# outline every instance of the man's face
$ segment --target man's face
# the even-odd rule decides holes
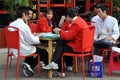
[[[50,20],[53,18],[53,12],[51,10],[48,14],[47,12],[47,19]]]
[[[102,18],[106,15],[106,11],[102,11],[99,7],[99,9],[96,9],[97,13],[100,18]]]
[[[29,18],[29,15],[25,15],[25,13],[23,13],[23,17],[22,18],[24,22],[28,22]]]
[[[28,20],[32,20],[31,19],[33,15],[33,13],[30,9],[29,11]]]

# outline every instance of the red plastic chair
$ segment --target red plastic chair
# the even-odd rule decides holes
[[[18,28],[7,26],[9,27],[5,27],[5,32],[7,44],[8,50],[7,59],[6,64],[5,77],[4,75],[5,80],[6,80],[7,73],[8,71],[8,67],[9,57],[15,56],[12,52],[11,54],[10,48],[13,48],[18,50],[17,62],[16,67],[16,80],[18,80],[19,73],[20,63],[20,59],[23,58],[29,57],[32,56],[38,56],[38,77],[40,77],[40,56],[37,54],[31,54],[27,56],[24,56],[20,55],[20,42],[19,29]],[[12,30],[8,30],[11,29],[12,28]]]
[[[93,26],[86,26],[88,27],[84,27],[82,30],[82,34],[81,32],[82,36],[82,42],[80,46],[81,46],[83,47],[79,50],[81,50],[80,54],[71,53],[65,52],[63,54],[61,60],[62,58],[62,74],[64,71],[64,56],[70,56],[76,58],[74,59],[78,58],[82,58],[82,72],[83,80],[84,80],[84,74],[85,76],[84,67],[84,57],[91,56],[92,57],[92,61],[94,66],[94,73],[96,74],[94,61],[93,56],[93,47],[94,35],[95,27]],[[74,65],[75,67],[77,66],[75,65]],[[75,60],[74,61],[78,61],[76,60]],[[75,63],[77,62],[73,62]]]
[[[107,67],[107,63],[109,62],[107,59],[106,53],[109,52],[110,52],[109,55],[111,53],[112,49],[110,48],[99,48],[98,51],[98,55],[102,55],[103,59],[102,64],[103,62],[103,73],[104,71],[104,64],[105,62]],[[115,44],[114,42],[114,46],[117,46],[116,42]],[[100,54],[100,51],[102,51],[102,54]]]
[[[112,48],[101,48],[99,49],[98,50],[98,55],[100,55],[100,51],[102,51],[102,54],[101,54],[103,58],[102,64],[103,62],[103,73],[104,71],[104,63],[106,63],[106,67],[108,62],[106,54],[109,50],[110,54],[112,50],[110,49]]]
[[[36,32],[39,33],[40,31],[38,24],[38,20],[31,20],[33,21],[29,21],[28,24],[30,28],[32,33]]]
[[[116,53],[118,52],[112,52],[111,50],[110,56],[110,60],[108,66],[108,76],[111,76],[113,70],[119,71],[118,70],[120,71],[120,62],[119,61],[117,62],[114,61],[114,56],[120,56],[120,54]]]

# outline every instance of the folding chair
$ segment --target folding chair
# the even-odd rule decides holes
[[[34,56],[37,56],[38,58],[38,77],[40,77],[40,56],[37,54],[31,54],[27,56],[22,56],[20,53],[20,38],[19,29],[15,27],[12,27],[9,26],[5,27],[5,32],[7,44],[8,50],[7,58],[6,63],[5,76],[4,75],[5,80],[6,80],[6,78],[8,70],[9,57],[16,56],[11,52],[11,48],[16,49],[18,53],[17,59],[16,70],[16,80],[18,80],[19,73],[20,63],[20,59],[23,58]]]
[[[80,51],[81,49],[80,54],[65,52],[64,52],[61,59],[62,61],[62,74],[64,71],[64,56],[70,56],[74,58],[74,59],[78,58],[82,58],[82,76],[83,76],[82,80],[84,80],[84,74],[85,76],[84,67],[84,57],[89,56],[93,57],[92,58],[92,60],[94,68],[94,74],[96,74],[95,70],[95,66],[93,56],[93,47],[94,35],[95,27],[93,26],[89,26],[82,28],[82,34],[81,32],[82,36],[81,35],[82,38],[81,43],[80,47],[81,45],[80,49]],[[73,66],[78,67],[76,65]],[[74,61],[78,61],[76,60],[75,60]],[[73,62],[75,63],[77,62]]]

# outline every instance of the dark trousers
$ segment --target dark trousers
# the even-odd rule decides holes
[[[114,46],[113,42],[108,41],[104,39],[96,41],[94,43],[94,54],[97,54],[98,52],[99,47],[100,48],[105,49],[110,48]],[[108,52],[107,57],[108,61],[110,57],[110,52]]]
[[[39,47],[36,47],[36,51],[35,54],[39,54],[40,56],[40,60],[43,61],[47,66],[48,62],[48,54],[46,50],[38,48]],[[25,61],[24,62],[30,65],[32,69],[38,64],[38,57],[29,57],[25,58]]]
[[[73,49],[69,46],[66,44],[70,41],[62,40],[58,40],[55,51],[53,56],[52,61],[58,64],[59,68],[58,71],[61,72],[61,57],[64,52],[69,52],[74,53]],[[65,57],[66,66],[73,66],[73,62],[72,64],[73,61],[73,58],[71,57]]]
[[[99,48],[110,48],[114,46],[113,42],[107,41],[109,40],[102,39],[94,42],[94,47]]]

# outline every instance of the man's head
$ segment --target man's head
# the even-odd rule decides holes
[[[29,11],[27,7],[19,7],[16,12],[17,18],[22,18],[23,20],[23,21],[27,22],[28,20]]]
[[[73,8],[69,8],[67,11],[67,16],[66,20],[68,21],[72,21],[72,19],[78,15],[78,9],[75,7],[71,7]]]
[[[49,8],[48,8],[46,12],[46,16],[48,20],[51,20],[53,17],[53,10]]]
[[[109,14],[109,10],[107,6],[103,4],[99,4],[99,6],[98,4],[96,8],[97,14],[98,14],[100,18],[104,18]]]
[[[95,15],[97,12],[97,5],[100,5],[98,3],[94,3],[92,7],[91,6],[91,11],[94,11]]]

